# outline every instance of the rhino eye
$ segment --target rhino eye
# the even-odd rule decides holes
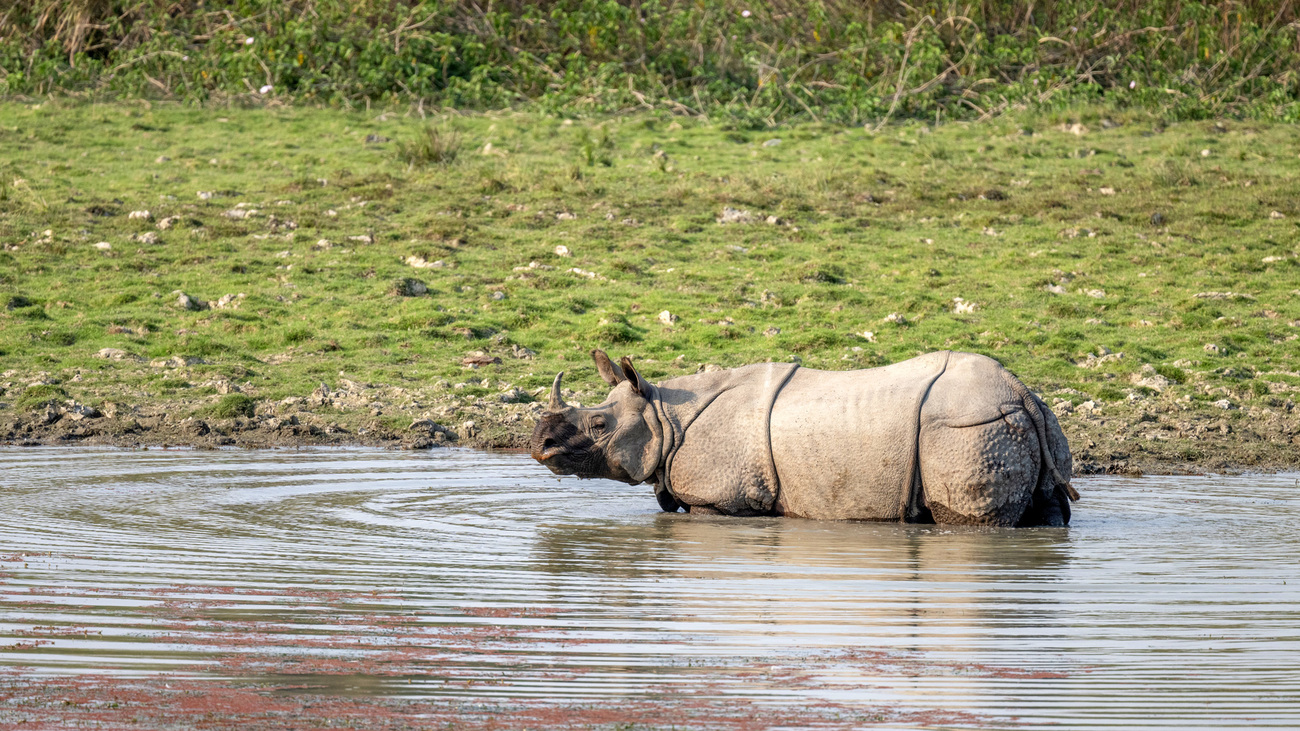
[[[590,426],[592,430],[597,431],[602,431],[606,428],[606,424],[604,418],[600,417],[596,417],[590,422]]]

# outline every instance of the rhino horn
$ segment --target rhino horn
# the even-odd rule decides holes
[[[548,410],[553,411],[560,411],[566,409],[567,405],[563,400],[561,393],[561,384],[564,373],[562,371],[557,374],[554,380],[549,399]]]

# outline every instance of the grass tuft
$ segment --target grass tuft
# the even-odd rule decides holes
[[[421,168],[431,166],[445,166],[456,162],[459,156],[462,143],[462,138],[460,134],[428,124],[409,141],[399,141],[397,147],[397,158],[411,168]]]
[[[219,418],[234,418],[238,417],[251,418],[255,415],[255,400],[244,394],[235,393],[224,396],[219,402],[212,406],[209,413],[213,416]]]
[[[31,410],[37,409],[47,404],[64,400],[68,398],[68,392],[60,386],[51,384],[42,384],[28,387],[17,400],[16,404],[20,409]]]

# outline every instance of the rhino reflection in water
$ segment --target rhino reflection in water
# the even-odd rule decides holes
[[[997,362],[981,355],[944,351],[875,369],[836,372],[805,369],[790,363],[766,363],[675,378],[656,386],[645,381],[626,357],[617,365],[601,350],[591,353],[601,375],[613,388],[605,403],[589,408],[570,407],[560,397],[561,372],[554,381],[548,408],[531,437],[532,456],[557,474],[607,478],[634,484],[651,482],[662,509],[744,516],[781,515],[821,519],[953,523],[1003,526],[1068,524],[1071,500],[1079,497],[1067,481],[1072,467],[1067,442],[1049,408]]]

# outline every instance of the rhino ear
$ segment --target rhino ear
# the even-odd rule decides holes
[[[651,386],[635,369],[630,358],[625,356],[620,360],[622,370],[626,376],[627,380],[631,381],[641,396],[647,399],[651,397]]]
[[[594,349],[591,354],[600,375],[611,386],[616,386],[623,381],[628,380],[622,369],[617,364],[613,363],[607,354],[602,350],[598,349]]]

